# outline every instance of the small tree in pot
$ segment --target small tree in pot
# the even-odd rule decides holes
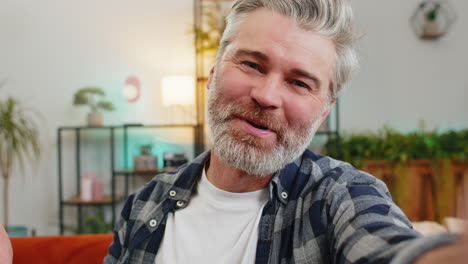
[[[425,23],[423,27],[423,37],[428,38],[437,38],[441,36],[440,26],[439,25],[437,21],[438,19],[441,7],[439,3],[435,3],[434,5],[429,8],[428,9],[425,13]]]
[[[18,162],[21,168],[25,159],[26,158],[30,160],[37,158],[40,154],[39,133],[38,127],[31,117],[27,115],[22,106],[17,100],[9,96],[6,100],[0,100],[0,163],[1,173],[4,183],[3,193],[4,197],[3,203],[4,209],[4,224],[8,231],[8,227],[9,209],[8,211],[9,184],[12,174],[13,165]]]
[[[100,109],[104,110],[111,111],[115,110],[115,106],[109,101],[98,100],[99,98],[105,96],[105,92],[101,88],[93,87],[86,87],[79,90],[75,93],[74,98],[73,104],[76,106],[83,105],[87,105],[91,107],[91,111],[88,115],[88,126],[103,126],[103,120],[102,113],[98,111]]]

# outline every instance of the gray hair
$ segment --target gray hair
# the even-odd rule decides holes
[[[220,45],[216,60],[219,61],[227,46],[231,42],[244,18],[257,9],[263,7],[288,17],[297,22],[300,27],[306,30],[312,30],[329,37],[335,44],[335,67],[332,79],[331,91],[330,98],[336,98],[343,85],[350,80],[353,74],[359,67],[356,51],[353,45],[357,37],[354,27],[353,20],[353,12],[347,0],[237,0],[234,4],[231,12],[226,19],[226,28],[220,41]]]

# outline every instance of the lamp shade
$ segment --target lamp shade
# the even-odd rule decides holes
[[[167,106],[172,105],[187,105],[194,104],[195,92],[195,84],[193,76],[165,76],[162,81],[162,101],[163,105]]]

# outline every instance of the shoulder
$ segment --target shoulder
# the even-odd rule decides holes
[[[372,175],[356,168],[347,162],[342,161],[326,156],[315,154],[316,158],[313,162],[319,167],[324,177],[328,178],[334,182],[338,184],[365,184],[376,185],[385,188],[385,184],[383,182]]]
[[[183,165],[174,171],[164,173],[157,175],[149,182],[143,186],[136,192],[128,197],[122,215],[125,220],[125,213],[134,215],[141,214],[146,215],[145,210],[154,210],[154,208],[158,207],[167,199],[181,199],[185,200],[189,199],[193,188],[202,171],[204,162],[210,157],[210,152],[208,151],[201,154],[191,162]],[[170,191],[174,191],[174,195],[169,195]]]
[[[311,186],[310,191],[319,191],[325,196],[342,192],[346,192],[352,195],[363,195],[365,194],[390,197],[388,189],[384,183],[380,180],[368,173],[360,170],[348,163],[326,156],[314,153],[310,151],[305,151],[302,157],[301,172],[307,174]],[[325,198],[332,198],[330,195]]]

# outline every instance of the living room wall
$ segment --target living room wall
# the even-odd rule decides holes
[[[449,1],[457,12],[457,20],[448,34],[443,38],[431,41],[418,39],[411,29],[409,20],[421,0],[397,1],[371,0],[352,1],[358,26],[363,35],[359,43],[359,49],[361,57],[361,69],[357,76],[346,88],[342,97],[341,119],[343,129],[350,131],[376,130],[386,124],[403,131],[417,129],[419,120],[425,120],[428,129],[438,128],[444,130],[452,128],[457,129],[468,127],[468,105],[466,101],[468,97],[468,53],[465,49],[468,45],[468,18],[462,10],[468,10],[468,1]]]
[[[97,1],[85,0],[76,2],[47,0],[39,1],[13,0],[0,0],[0,80],[7,80],[7,85],[0,89],[0,96],[13,95],[42,114],[41,137],[44,148],[38,164],[27,164],[23,173],[16,169],[11,185],[10,202],[11,206],[10,223],[36,229],[39,235],[58,234],[58,225],[56,128],[65,125],[83,125],[88,109],[72,107],[72,95],[80,87],[90,85],[102,86],[119,110],[105,114],[106,124],[119,124],[130,122],[159,123],[168,121],[160,102],[160,80],[165,75],[194,74],[194,58],[193,37],[190,33],[193,12],[191,0],[163,1],[146,0],[137,2],[108,0]],[[355,79],[346,87],[341,100],[341,128],[350,131],[374,130],[388,124],[400,130],[416,129],[420,120],[425,120],[428,128],[452,129],[468,127],[468,106],[465,102],[468,97],[468,53],[465,49],[468,45],[468,19],[460,12],[457,21],[448,36],[436,41],[421,41],[411,32],[409,19],[419,1],[352,0],[357,22],[363,36],[359,43],[362,67]],[[131,75],[139,76],[142,84],[142,97],[137,104],[127,104],[121,94],[125,79]],[[451,1],[456,10],[468,10],[468,1]],[[73,159],[72,141],[64,150],[66,158]],[[83,154],[99,163],[99,156],[85,149]],[[73,167],[66,170],[72,174]]]
[[[11,95],[17,97],[27,106],[41,112],[40,128],[43,151],[37,164],[26,163],[24,174],[19,170],[15,170],[10,187],[10,223],[36,229],[38,235],[58,234],[57,148],[56,129],[60,126],[72,126],[85,125],[88,107],[76,107],[72,106],[73,92],[84,86],[98,86],[104,88],[108,98],[118,107],[115,112],[104,113],[105,124],[142,123],[150,124],[187,121],[185,117],[179,117],[172,112],[169,120],[167,109],[161,106],[161,79],[168,75],[194,75],[194,59],[193,36],[190,31],[193,21],[192,0],[164,1],[141,1],[135,2],[119,0],[90,1],[51,1],[0,0],[0,80],[7,80],[6,85],[0,89],[0,96]],[[109,173],[109,148],[105,140],[100,150],[93,146],[100,141],[92,138],[87,141],[83,139],[82,153],[84,172],[93,170],[98,173]],[[71,185],[74,178],[74,135],[69,133],[64,136],[64,176]],[[122,94],[126,77],[136,75],[141,81],[141,98],[134,104],[127,103]],[[107,133],[103,132],[94,136],[101,139],[108,139]],[[70,209],[66,213],[73,215],[75,211]],[[2,220],[3,209],[0,214]]]

